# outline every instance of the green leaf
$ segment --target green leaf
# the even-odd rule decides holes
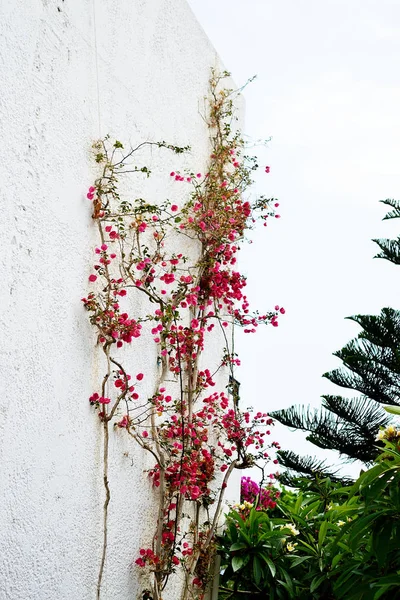
[[[249,536],[243,527],[238,530],[237,531],[237,539],[239,543],[240,538],[242,538],[242,543],[246,543],[248,547],[253,545],[251,540]]]
[[[349,498],[351,498],[355,494],[357,494],[370,483],[373,479],[381,474],[385,467],[381,464],[378,464],[373,467],[367,471],[360,475],[360,476],[353,486],[350,493]]]
[[[340,561],[344,555],[342,553],[338,553],[333,557],[331,565],[332,567],[333,570]]]
[[[317,551],[311,545],[307,543],[303,540],[299,539],[298,542],[299,543],[307,547],[313,554],[317,554]]]
[[[294,567],[300,564],[309,559],[314,558],[313,556],[300,556],[302,557],[296,556],[290,556],[289,554],[289,558],[292,559],[292,565],[290,566]]]
[[[328,527],[328,523],[327,521],[323,521],[320,526],[319,532],[318,535],[318,544],[320,550],[322,547],[322,545],[325,539]]]
[[[400,571],[397,571],[397,574],[394,574],[386,576],[380,577],[377,583],[372,584],[372,587],[375,587],[383,585],[388,585],[392,586],[397,585],[400,589]]]
[[[344,550],[348,553],[351,551],[350,547],[344,543],[339,541],[337,544],[340,548]]]
[[[385,472],[376,479],[376,481],[372,482],[369,488],[365,493],[365,498],[366,497],[376,500],[380,494],[384,489],[390,481],[393,476],[393,471],[389,470]]]
[[[267,556],[263,553],[262,552],[261,556],[264,560],[268,566],[272,575],[272,577],[275,577],[276,573],[276,567],[272,560]]]
[[[319,577],[315,577],[311,583],[310,588],[310,592],[313,593],[327,577],[326,578],[326,574],[323,575]]]
[[[382,586],[375,594],[373,598],[373,600],[379,600],[379,599],[384,593],[390,589],[390,586],[385,585],[387,586]]]
[[[230,551],[235,551],[245,549],[249,547],[245,544],[246,543],[241,542],[236,542],[230,546]]]
[[[398,406],[384,405],[383,408],[389,413],[397,415],[400,415],[400,407]]]
[[[378,518],[379,514],[370,514],[359,518],[355,521],[353,526],[349,529],[349,542],[350,546],[354,549],[358,543],[360,537],[364,536],[368,536],[370,532],[370,525],[372,521]]]
[[[291,578],[285,569],[281,568],[280,569],[280,573],[283,574],[286,584],[287,585],[283,584],[285,588],[289,592],[290,596],[290,598],[295,598],[295,594],[293,586],[293,582]]]
[[[340,592],[338,596],[340,598],[345,598],[348,591],[355,583],[359,586],[359,578],[356,578],[356,581],[354,581],[354,566],[352,566],[343,572],[340,576],[335,584],[335,591],[336,589]]]
[[[373,546],[373,550],[376,556],[378,563],[379,567],[383,567],[385,563],[388,552],[390,548],[390,542],[393,525],[392,520],[385,517],[383,517],[384,521],[381,527],[374,531],[372,544]]]
[[[259,558],[256,555],[253,559],[253,572],[256,585],[259,585],[262,577],[262,570]]]
[[[232,568],[234,572],[238,571],[243,565],[244,561],[244,558],[241,556],[234,556],[232,559]]]

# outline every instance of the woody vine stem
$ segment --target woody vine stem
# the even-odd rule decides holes
[[[260,324],[278,325],[278,316],[285,311],[278,306],[265,314],[251,313],[244,291],[246,280],[235,268],[240,244],[259,218],[266,224],[269,217],[275,216],[276,200],[261,197],[251,202],[246,197],[252,173],[258,166],[255,159],[245,155],[245,144],[237,127],[233,102],[238,92],[222,87],[222,81],[230,74],[213,72],[210,81],[209,104],[206,119],[210,131],[211,153],[206,174],[175,170],[170,175],[175,184],[185,186],[185,200],[176,204],[168,200],[157,206],[140,198],[129,200],[120,192],[119,183],[122,177],[150,176],[149,168],[135,164],[147,148],[181,154],[190,148],[146,141],[127,152],[120,141],[101,140],[94,145],[95,159],[103,171],[86,196],[93,202],[93,216],[99,235],[94,272],[88,277],[93,289],[83,301],[105,357],[106,371],[98,389],[89,399],[101,422],[103,431],[103,479],[105,492],[102,552],[97,583],[97,598],[100,599],[107,548],[107,522],[110,493],[108,480],[110,424],[126,433],[130,439],[153,457],[154,465],[149,474],[158,498],[157,520],[151,548],[141,548],[135,564],[148,575],[149,588],[145,597],[160,600],[172,573],[183,575],[182,600],[202,600],[207,586],[214,548],[213,544],[228,479],[234,469],[242,469],[268,460],[266,439],[272,420],[264,413],[251,414],[240,409],[234,370],[240,363],[232,345],[234,325],[243,326],[246,333],[254,333]],[[157,358],[157,373],[149,399],[139,392],[146,373],[138,372],[134,378],[128,373],[126,349],[144,334],[153,336]],[[219,344],[222,338],[225,348],[220,363],[212,372],[205,364],[208,344]],[[218,371],[227,381],[223,391],[212,391]],[[137,310],[135,316],[128,315],[130,309]]]

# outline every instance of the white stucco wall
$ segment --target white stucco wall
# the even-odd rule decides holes
[[[1,0],[0,5],[0,192],[1,214],[0,239],[0,340],[1,393],[0,398],[0,600],[93,600],[100,558],[103,491],[101,476],[101,432],[88,400],[103,372],[94,344],[94,336],[79,298],[87,294],[95,231],[85,193],[97,172],[90,159],[91,142],[107,133],[124,141],[161,140],[194,148],[186,163],[201,170],[208,154],[207,132],[201,114],[211,66],[219,66],[218,58],[184,0]],[[142,459],[122,435],[111,435],[110,483],[112,494],[109,529],[110,537],[102,599],[129,600],[137,598],[139,583],[130,565],[154,525],[151,492],[144,477]],[[166,153],[157,161],[157,174],[150,192],[159,201],[176,193],[166,177],[177,160]],[[155,369],[152,352],[139,347],[136,364],[148,373]]]

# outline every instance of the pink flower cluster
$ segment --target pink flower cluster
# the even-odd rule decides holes
[[[111,402],[110,398],[100,396],[98,393],[95,393],[90,396],[89,401],[92,405],[95,404],[101,404],[103,405],[108,404]]]
[[[254,504],[258,496],[258,504],[257,509],[262,510],[273,509],[276,505],[276,500],[280,497],[280,492],[272,487],[262,488],[249,477],[241,477],[241,504],[245,501]]]
[[[145,549],[141,548],[139,552],[140,556],[135,562],[138,566],[143,567],[147,566],[145,565],[152,566],[156,566],[159,562],[159,557],[157,556],[156,555],[152,549]]]
[[[184,501],[206,506],[215,500],[212,483],[219,469],[223,472],[237,464],[243,469],[259,458],[267,460],[266,441],[272,421],[266,413],[242,413],[223,391],[210,391],[215,385],[213,373],[199,360],[214,327],[220,325],[223,337],[229,340],[229,325],[240,324],[246,333],[254,332],[259,325],[269,323],[276,327],[285,309],[279,306],[265,314],[251,313],[245,292],[246,278],[235,268],[241,241],[260,213],[262,219],[275,214],[270,198],[251,203],[243,195],[250,178],[251,172],[237,138],[228,136],[213,150],[211,166],[205,174],[173,171],[169,175],[174,182],[183,182],[191,194],[185,203],[167,201],[159,207],[140,199],[131,202],[121,200],[117,186],[122,160],[112,165],[114,150],[123,147],[118,143],[104,162],[104,173],[89,190],[86,197],[93,202],[93,216],[99,226],[100,236],[89,281],[92,291],[82,300],[108,359],[108,373],[104,379],[113,391],[110,399],[94,393],[89,399],[102,420],[113,419],[116,429],[125,430],[144,448],[150,451],[157,464],[148,472],[153,486],[163,491],[159,511],[162,522],[154,539],[154,549],[142,548],[135,563],[161,575],[160,582],[181,563],[193,577],[191,584],[198,588],[192,597],[202,598],[207,578],[206,566],[209,562],[208,531],[198,531],[195,537],[191,531],[181,531]],[[148,331],[157,346],[157,362],[161,379],[150,397],[138,394],[144,375],[140,371],[134,380],[123,367],[124,352],[119,359],[114,352]],[[194,263],[187,257],[168,250],[167,240],[176,241],[181,234],[196,242],[191,245],[199,250],[199,258]],[[242,494],[248,499],[259,493],[261,508],[273,507],[276,495],[265,489],[261,490],[248,478],[242,478]],[[227,342],[222,365],[232,367],[241,363]],[[151,307],[133,318],[126,311],[146,303]],[[190,561],[196,556],[198,562],[192,570]],[[139,291],[143,302],[135,302]]]

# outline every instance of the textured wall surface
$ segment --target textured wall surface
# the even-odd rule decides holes
[[[208,152],[207,130],[201,115],[211,66],[218,66],[218,58],[184,0],[1,0],[0,5],[0,153],[1,242],[0,332],[1,336],[0,455],[0,599],[15,600],[93,600],[101,551],[102,494],[101,431],[87,399],[97,386],[103,371],[94,336],[79,298],[87,294],[95,231],[85,193],[98,173],[90,158],[91,141],[108,133],[128,143],[162,139],[178,145],[192,144],[193,153],[184,160],[195,169],[203,169]],[[154,522],[152,491],[142,470],[150,464],[118,432],[111,435],[110,504],[110,537],[102,599],[129,600],[137,598],[140,582],[131,564],[140,546],[149,542]],[[167,176],[177,160],[166,153],[155,156],[157,175],[146,191],[157,202],[176,193]],[[150,374],[155,368],[154,352],[139,342],[130,360],[132,367]]]

